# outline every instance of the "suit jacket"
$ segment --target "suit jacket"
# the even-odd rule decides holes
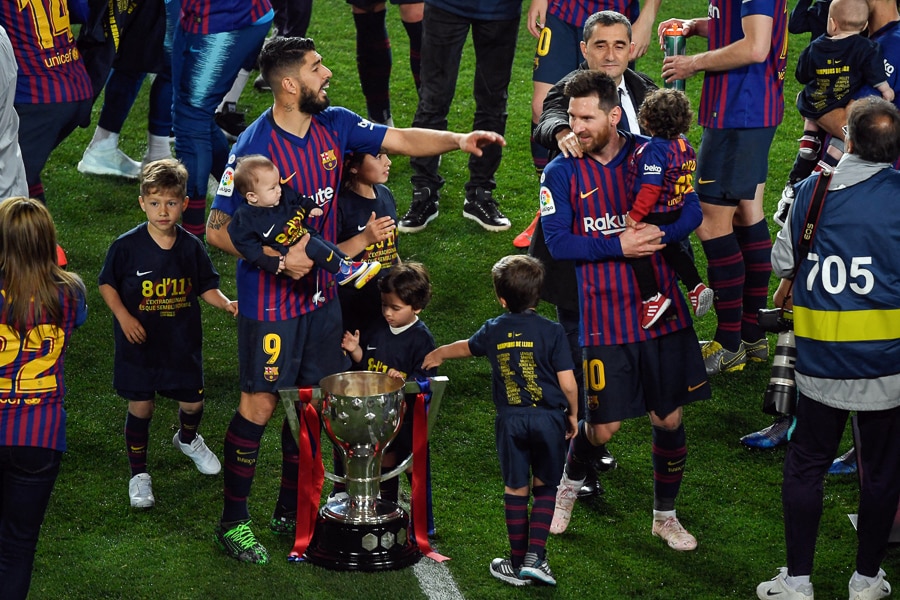
[[[546,246],[540,221],[538,221],[528,253],[542,261],[545,268],[545,276],[540,298],[564,309],[578,311],[578,291],[574,265],[574,261],[555,261]],[[550,150],[550,159],[554,158],[559,152],[555,135],[563,128],[568,128],[568,101],[563,93],[564,86],[578,71],[589,69],[585,60],[577,70],[571,72],[550,89],[544,101],[540,120],[534,134],[534,139]],[[632,98],[637,112],[647,94],[659,87],[646,75],[627,68],[623,75],[625,86]]]

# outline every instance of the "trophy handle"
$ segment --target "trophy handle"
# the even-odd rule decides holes
[[[278,391],[284,407],[287,419],[295,442],[299,443],[299,421],[297,407],[297,403],[301,402],[299,388],[286,388]],[[442,397],[449,382],[447,376],[435,376],[428,379],[431,396],[427,420],[429,436],[430,436],[437,418]],[[388,473],[380,477],[384,480],[397,476],[404,471],[412,460],[412,454]],[[311,387],[311,397],[321,414],[324,393],[320,387]],[[404,394],[419,394],[422,390],[417,381],[406,381],[403,390]],[[336,483],[346,483],[346,477],[333,474],[326,470],[324,474],[325,478]]]

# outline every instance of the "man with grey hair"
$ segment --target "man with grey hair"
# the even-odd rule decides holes
[[[832,175],[817,219],[807,217],[817,183],[825,175],[817,174],[797,185],[795,199],[772,250],[773,271],[783,279],[774,296],[775,305],[793,309],[797,344],[796,385],[799,392],[795,424],[785,459],[782,492],[788,565],[774,578],[757,586],[759,599],[806,600],[813,599],[812,572],[816,536],[823,509],[823,479],[839,446],[850,411],[856,411],[859,431],[861,486],[858,514],[856,569],[849,582],[849,600],[873,600],[889,596],[891,588],[881,567],[900,497],[900,336],[895,315],[900,309],[900,254],[884,246],[892,241],[890,233],[900,230],[900,213],[893,207],[900,192],[900,174],[890,166],[900,155],[900,113],[895,106],[875,96],[855,102],[849,112],[845,154]],[[808,229],[807,218],[815,229],[806,253],[798,247]]]

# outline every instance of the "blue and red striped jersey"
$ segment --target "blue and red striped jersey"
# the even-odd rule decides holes
[[[881,47],[884,58],[886,75],[889,84],[895,92],[894,104],[900,107],[900,73],[898,73],[898,67],[900,67],[900,21],[893,21],[875,32],[870,34],[870,39],[879,43]],[[900,169],[900,158],[892,165],[896,169]]]
[[[603,2],[599,0],[550,0],[547,10],[547,14],[551,14],[560,20],[576,27],[582,27],[589,16],[594,13],[604,10],[611,10],[625,15],[632,24],[638,18],[640,11],[640,0],[610,0]]]
[[[708,49],[714,50],[724,47],[743,38],[742,18],[753,15],[764,15],[773,18],[771,47],[765,61],[725,71],[705,71],[698,119],[701,126],[716,129],[774,127],[781,123],[784,111],[784,95],[783,90],[787,59],[787,22],[788,16],[786,0],[709,0]]]
[[[673,300],[673,307],[657,326],[646,330],[641,327],[642,301],[634,271],[623,257],[617,236],[625,230],[625,216],[633,200],[634,179],[629,170],[629,161],[636,144],[632,136],[626,134],[627,141],[617,156],[605,165],[588,156],[578,159],[559,156],[548,165],[543,174],[540,200],[542,224],[549,249],[556,259],[576,259],[581,325],[579,340],[582,346],[599,346],[641,342],[691,326],[689,309],[678,287],[676,275],[657,252],[651,257],[660,292]],[[568,251],[564,257],[559,251],[564,245]]]
[[[234,146],[211,208],[232,215],[244,199],[234,188],[233,175],[236,158],[250,154],[261,154],[270,158],[280,171],[282,185],[288,185],[302,195],[312,197],[324,214],[318,217],[308,217],[307,223],[318,231],[324,239],[336,243],[338,226],[337,200],[345,152],[358,151],[374,154],[379,153],[387,127],[370,122],[345,108],[331,107],[312,117],[309,132],[302,139],[276,126],[270,109],[255,121],[239,138]],[[293,318],[314,310],[318,301],[329,301],[335,298],[334,278],[322,269],[315,269],[297,282],[286,276],[277,276],[258,269],[246,261],[239,259],[237,269],[239,311],[246,317],[262,321],[275,321]]]
[[[18,104],[36,104],[74,102],[92,98],[93,93],[90,80],[75,41],[70,22],[67,3],[50,0],[20,0],[0,2],[0,23],[6,30],[11,41],[18,66],[18,75],[14,102]]]
[[[67,345],[74,330],[86,321],[87,309],[83,293],[79,292],[75,298],[61,292],[62,323],[58,325],[46,321],[29,323],[19,335],[6,323],[0,323],[0,411],[0,446],[22,446],[48,448],[61,451],[66,451],[66,412],[64,408],[64,361]]]
[[[671,140],[663,138],[653,137],[646,143],[638,146],[631,158],[630,167],[635,183],[634,192],[636,199],[630,213],[635,220],[640,220],[635,217],[636,213],[642,216],[652,213],[664,213],[679,210],[683,207],[685,194],[693,192],[693,173],[696,168],[696,154],[689,141],[683,135]],[[640,192],[643,185],[658,186],[660,193],[653,205],[649,203],[654,199],[648,199],[647,205],[643,204]]]
[[[270,0],[182,0],[181,26],[184,31],[194,34],[208,34],[235,31],[251,25],[268,13],[272,9]]]

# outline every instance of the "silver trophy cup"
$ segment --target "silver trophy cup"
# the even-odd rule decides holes
[[[344,372],[321,379],[320,386],[324,395],[321,407],[321,416],[324,429],[341,453],[345,476],[334,478],[346,482],[347,499],[328,502],[319,512],[315,533],[305,556],[312,562],[332,569],[371,571],[402,568],[414,563],[421,557],[419,551],[409,540],[409,514],[395,503],[378,498],[383,452],[400,430],[406,408],[403,381],[376,372]]]

